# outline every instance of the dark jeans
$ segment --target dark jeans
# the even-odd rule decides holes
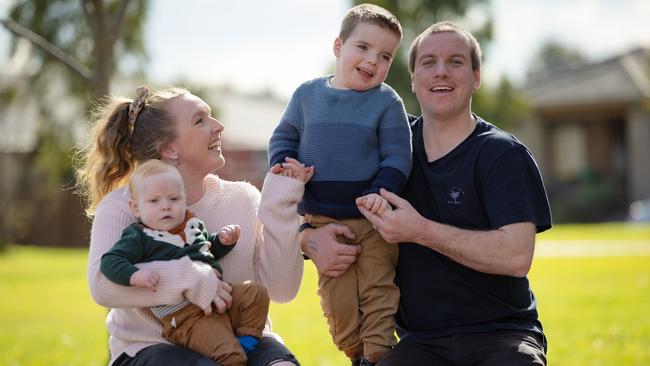
[[[400,341],[394,348],[384,355],[377,366],[436,366],[443,365],[466,366],[539,365],[546,366],[546,343],[543,335],[532,332],[512,330],[502,330],[482,333],[454,335],[428,340],[410,340]]]
[[[193,351],[181,346],[166,344],[158,344],[143,349],[136,354],[135,357],[131,357],[124,353],[115,360],[112,366],[157,366],[161,365],[170,366],[218,366],[217,363]],[[285,346],[273,338],[269,337],[263,337],[252,353],[248,354],[247,366],[265,366],[269,365],[271,361],[283,360],[292,362],[299,366],[300,364]]]

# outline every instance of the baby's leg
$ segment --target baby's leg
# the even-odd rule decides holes
[[[251,281],[247,281],[243,283],[232,284],[232,296],[233,300],[231,308],[228,312],[234,332],[236,336],[252,336],[260,339],[267,320],[270,300],[267,290],[261,285]]]
[[[202,309],[194,305],[189,305],[174,313],[164,318],[166,325],[162,335],[172,343],[186,347],[204,355],[217,362],[222,366],[241,366],[246,364],[246,357],[243,349],[234,335],[228,314],[220,314],[213,310],[212,316],[205,316]],[[174,323],[165,321],[172,316],[176,319]]]

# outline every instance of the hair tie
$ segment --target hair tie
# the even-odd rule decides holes
[[[146,99],[149,94],[149,88],[145,86],[141,86],[136,89],[136,96],[129,106],[128,115],[131,129],[134,127],[136,120],[142,109],[144,108]]]

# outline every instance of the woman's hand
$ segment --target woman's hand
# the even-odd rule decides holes
[[[332,277],[338,277],[342,275],[356,259],[361,250],[360,246],[343,244],[336,240],[336,235],[343,235],[348,238],[353,239],[355,236],[351,230],[344,225],[332,223],[316,229],[306,229],[301,232],[300,237],[300,242],[302,250],[314,263],[319,273]]]
[[[205,315],[209,317],[212,313],[212,304],[214,304],[218,313],[221,314],[228,310],[232,305],[232,287],[227,283],[217,279],[218,283],[217,290],[215,296],[213,300],[207,307],[203,309]]]

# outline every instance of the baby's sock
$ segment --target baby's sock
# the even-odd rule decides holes
[[[245,336],[238,336],[236,337],[244,350],[246,354],[247,354],[254,350],[254,349],[257,345],[259,343],[259,339],[253,336],[247,335]]]

